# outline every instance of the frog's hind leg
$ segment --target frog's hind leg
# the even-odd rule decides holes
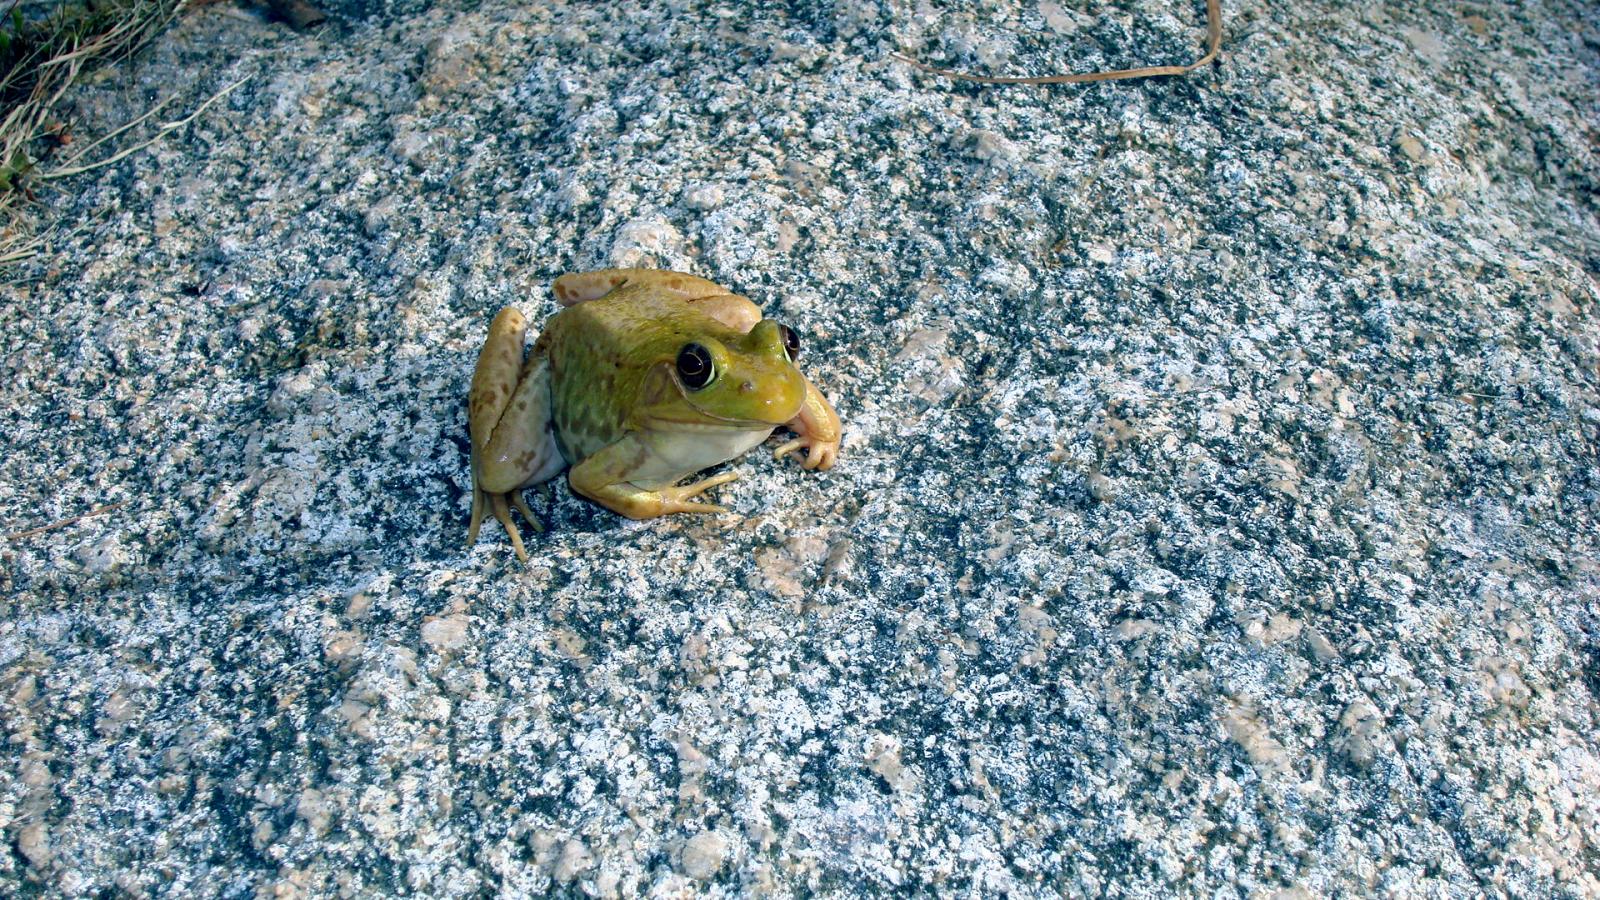
[[[521,560],[528,558],[509,513],[508,498],[536,529],[539,525],[519,493],[522,487],[551,478],[565,465],[552,433],[548,359],[538,350],[523,359],[527,320],[518,312],[509,307],[496,316],[479,357],[469,393],[469,430],[472,441],[472,471],[474,495],[467,543],[474,542],[486,512],[491,512],[507,530]]]
[[[499,420],[485,433],[474,433],[477,484],[491,494],[506,493],[547,480],[560,471],[565,465],[553,432],[549,358],[537,351],[527,359],[515,384],[509,387]],[[520,511],[526,508],[518,497],[516,502]]]
[[[702,313],[741,333],[747,333],[763,318],[760,308],[746,297],[730,293],[726,288],[705,279],[679,272],[638,268],[632,269],[609,269],[583,273],[571,273],[560,276],[553,285],[555,296],[564,307],[600,298],[622,286],[643,286],[661,291],[691,304]]]
[[[506,307],[495,316],[477,360],[468,395],[468,424],[475,455],[489,440],[511,402],[525,364],[524,349],[528,321],[516,308]]]
[[[570,306],[599,298],[624,285],[643,285],[688,300],[729,294],[727,289],[708,280],[684,273],[666,270],[639,268],[605,269],[579,273],[568,273],[556,278],[551,290],[561,306]]]
[[[722,293],[723,294],[697,298],[692,298],[688,300],[695,308],[726,326],[742,333],[748,333],[763,317],[760,308],[747,298],[741,295]]]

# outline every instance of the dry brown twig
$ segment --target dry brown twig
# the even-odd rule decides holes
[[[1040,76],[988,76],[965,73],[924,63],[899,53],[890,53],[893,57],[923,71],[950,78],[988,84],[1006,85],[1021,84],[1037,85],[1098,82],[1186,74],[1213,61],[1220,52],[1222,30],[1220,4],[1219,0],[1206,0],[1207,24],[1207,53],[1188,65],[1149,66],[1122,70]]]
[[[12,533],[5,536],[6,542],[15,542],[41,534],[67,527],[85,519],[112,511],[125,506],[124,502],[120,501],[100,506],[81,514],[54,521],[34,528]]]

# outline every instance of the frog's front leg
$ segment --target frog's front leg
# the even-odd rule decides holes
[[[637,435],[628,434],[573,467],[569,473],[569,482],[574,491],[620,514],[636,520],[687,512],[713,514],[727,512],[726,508],[718,505],[691,501],[695,497],[714,487],[736,480],[737,473],[727,472],[683,487],[669,486],[652,490],[633,484],[629,478],[653,452]]]
[[[473,503],[467,545],[475,542],[486,508],[504,525],[519,559],[528,559],[519,534],[509,515],[508,500],[537,528],[537,522],[519,493],[521,488],[552,477],[564,464],[551,429],[551,407],[548,360],[541,349],[523,358],[527,322],[520,312],[508,306],[495,317],[479,357],[469,392],[469,428],[472,444]]]
[[[805,398],[800,411],[786,426],[799,436],[783,444],[774,451],[774,458],[778,459],[801,450],[806,452],[801,464],[805,469],[827,470],[833,466],[838,456],[841,431],[840,419],[826,397],[807,378]]]

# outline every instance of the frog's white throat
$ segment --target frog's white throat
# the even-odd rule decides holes
[[[759,423],[737,423],[721,424],[661,423],[660,428],[652,428],[644,439],[649,449],[647,457],[631,475],[629,481],[641,487],[652,490],[672,484],[691,474],[742,455],[763,442],[776,426]]]

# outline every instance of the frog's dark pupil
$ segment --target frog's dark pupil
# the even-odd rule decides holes
[[[796,359],[800,350],[800,340],[798,334],[786,325],[780,325],[781,333],[785,349],[788,355],[791,360]]]
[[[691,343],[682,348],[676,360],[677,371],[684,385],[692,390],[697,390],[708,385],[714,378],[714,367],[710,353],[703,346]]]

